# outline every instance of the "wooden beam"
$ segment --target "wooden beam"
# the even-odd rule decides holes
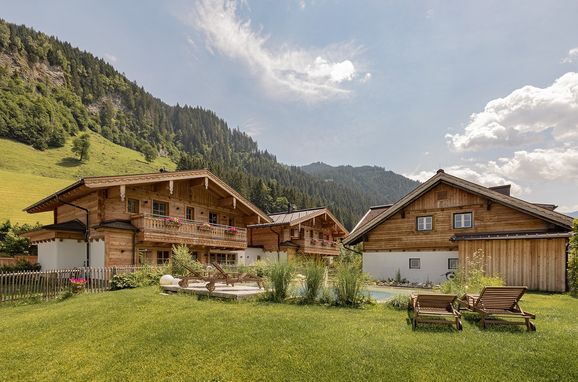
[[[126,186],[124,185],[120,185],[120,195],[121,201],[123,201],[125,200],[126,192]]]
[[[169,182],[169,194],[172,195],[173,195],[174,186],[174,182],[175,181],[171,180]]]
[[[205,177],[205,183],[204,181],[205,189],[209,190],[208,189],[209,181],[209,178],[207,177]]]

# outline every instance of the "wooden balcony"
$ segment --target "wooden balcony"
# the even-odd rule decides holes
[[[332,241],[323,240],[307,238],[308,239],[293,239],[292,241],[300,246],[300,251],[306,254],[317,254],[331,256],[339,256],[339,247],[336,242]]]
[[[247,231],[243,228],[208,223],[167,216],[158,216],[147,214],[141,214],[131,218],[132,224],[139,229],[137,236],[137,242],[150,242],[183,244],[205,246],[219,248],[244,250],[247,246]]]

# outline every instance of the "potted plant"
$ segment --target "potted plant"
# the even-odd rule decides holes
[[[317,243],[317,239],[313,238],[310,240],[310,241],[312,245],[318,244]]]
[[[71,278],[69,279],[71,292],[74,294],[78,294],[83,292],[87,281],[85,278]]]

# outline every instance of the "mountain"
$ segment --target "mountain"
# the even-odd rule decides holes
[[[354,167],[349,165],[345,166],[331,166],[321,162],[317,162],[301,167],[303,171],[320,179],[327,183],[363,190],[366,197],[370,200],[372,205],[376,205],[392,203],[398,200],[411,190],[418,186],[419,182],[410,179],[378,166],[366,166]]]
[[[573,211],[575,212],[565,212],[564,214],[574,218],[578,219],[578,211]]]
[[[119,157],[116,163],[142,161],[142,154],[148,163],[153,163],[158,156],[178,169],[187,169],[207,167],[264,210],[271,212],[285,209],[289,201],[298,208],[324,205],[330,208],[347,227],[352,227],[370,205],[395,200],[414,187],[413,183],[399,183],[380,198],[363,183],[337,179],[330,188],[322,177],[308,173],[298,167],[278,163],[274,155],[259,149],[257,143],[239,129],[232,129],[212,111],[198,107],[169,105],[154,97],[103,60],[63,42],[27,27],[0,21],[0,136],[29,146],[40,152],[60,153],[63,157],[55,164],[53,172],[48,170],[41,176],[59,178],[64,172],[68,178],[100,174],[115,174],[125,166],[108,166],[94,167],[75,164],[67,159],[72,154],[64,154],[74,137],[82,133],[90,132],[109,141],[130,151],[129,159]]]

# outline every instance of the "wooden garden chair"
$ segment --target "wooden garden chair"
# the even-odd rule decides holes
[[[479,295],[473,294],[465,294],[460,302],[460,307],[479,314],[481,318],[480,325],[485,329],[487,324],[526,325],[527,331],[534,331],[537,329],[531,319],[535,319],[535,315],[524,311],[519,305],[520,300],[527,290],[526,286],[491,286],[483,289]],[[513,318],[522,320],[508,320]]]
[[[423,293],[411,294],[411,307],[413,308],[412,329],[416,329],[418,323],[427,323],[456,325],[457,330],[462,330],[461,313],[454,308],[454,304],[457,299],[457,295],[445,294]],[[450,320],[445,319],[450,317]]]
[[[223,282],[227,280],[221,275],[205,275],[198,271],[193,269],[187,265],[173,258],[172,261],[176,261],[180,265],[186,269],[189,273],[181,278],[178,285],[182,288],[186,288],[189,286],[189,282],[195,280],[199,281],[206,282],[205,286],[209,292],[213,292],[216,287],[216,282]]]
[[[235,283],[252,282],[256,282],[259,289],[263,288],[264,279],[256,275],[250,274],[245,272],[238,275],[234,275],[225,271],[218,263],[214,262],[210,264],[218,271],[221,276],[225,278],[226,285],[234,286]]]

